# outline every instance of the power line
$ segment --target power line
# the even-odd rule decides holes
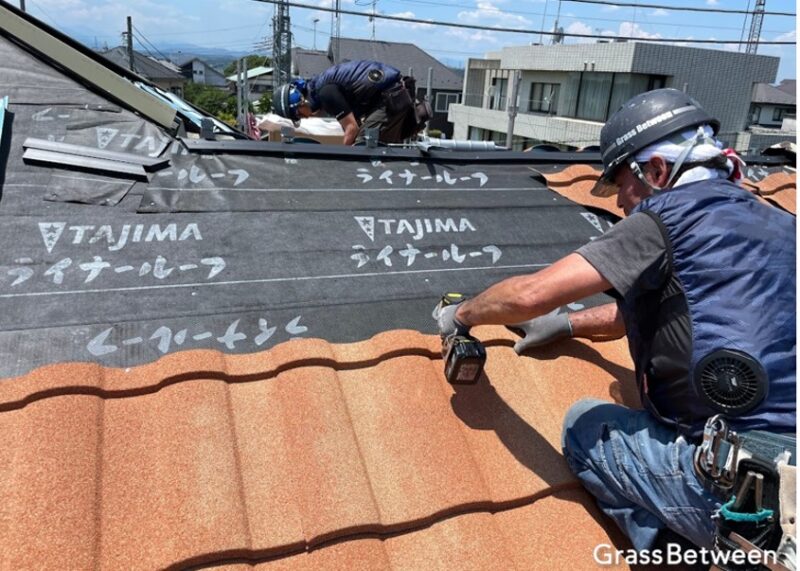
[[[457,8],[474,9],[475,7],[466,6],[456,3],[439,2],[432,0],[385,0],[389,3],[400,4],[407,4],[407,3]],[[490,14],[494,12],[498,15],[509,14],[514,14],[534,16],[541,16],[542,12],[537,12],[526,10],[504,10],[494,7],[479,7],[479,11],[486,12]],[[739,27],[728,26],[687,24],[683,23],[677,24],[671,24],[663,22],[655,23],[649,22],[647,24],[667,26],[674,26],[704,29],[722,29],[739,30]],[[619,18],[603,18],[583,16],[572,16],[564,15],[563,18],[572,20],[608,22],[622,23],[628,20]],[[764,30],[764,32],[779,34],[787,33],[792,30]]]
[[[683,6],[648,4],[614,2],[606,0],[563,0],[569,2],[608,5],[619,7],[646,8],[662,9],[680,11],[708,12],[734,14],[748,14],[753,13],[746,10],[706,8]],[[795,17],[797,13],[783,12],[763,12],[764,15],[787,16]]]
[[[468,24],[427,20],[416,18],[366,13],[338,8],[338,13],[369,18],[370,17],[416,24],[427,24],[433,26],[439,26],[486,31],[523,34],[552,36],[558,34],[554,31],[532,30],[498,27],[492,27]],[[567,37],[573,37],[595,39],[644,41],[670,43],[684,43],[689,42],[697,44],[737,44],[739,40],[703,40],[680,38],[644,38],[633,36],[615,36],[594,34],[564,33],[557,33]],[[316,11],[337,12],[337,9],[292,2],[285,2],[289,7],[302,8]],[[795,45],[796,41],[762,41],[757,42],[762,45]],[[253,0],[258,2],[276,4],[284,0]]]
[[[152,44],[136,26],[133,26],[134,34],[139,40],[141,45],[141,38],[149,45],[166,61],[170,61],[168,57],[159,50],[156,46]]]

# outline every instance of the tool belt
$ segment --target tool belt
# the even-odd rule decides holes
[[[747,563],[743,566],[729,565],[721,568],[735,570],[767,569],[780,570],[792,570],[796,568],[795,492],[796,470],[796,437],[790,434],[776,434],[758,430],[738,434],[730,429],[724,419],[718,415],[709,419],[705,426],[702,443],[696,450],[694,462],[695,471],[702,484],[722,501],[721,507],[713,516],[716,524],[715,547],[718,551],[761,551],[761,560],[773,562],[767,555],[777,553],[778,561],[768,565]]]
[[[414,106],[413,97],[402,81],[384,90],[381,94],[386,110],[389,115],[396,115],[405,113]]]

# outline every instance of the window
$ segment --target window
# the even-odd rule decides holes
[[[614,76],[611,98],[609,103],[608,112],[609,116],[616,112],[623,104],[636,95],[659,87],[649,87],[655,85],[652,80],[654,76],[649,76],[638,74],[616,73]]]
[[[557,110],[559,91],[559,84],[545,83],[533,83],[531,86],[531,91],[528,108],[528,111],[556,114]]]
[[[577,118],[595,121],[605,121],[609,104],[613,77],[613,73],[597,72],[584,72],[581,81],[580,92],[577,113]]]
[[[447,112],[450,105],[459,103],[461,94],[459,93],[452,93],[440,92],[436,94],[435,112]]]
[[[506,107],[508,78],[493,78],[491,87],[490,88],[490,96],[489,109],[503,111],[507,108]]]
[[[777,107],[773,109],[773,113],[772,120],[775,121],[782,121],[784,117],[787,113],[787,109],[785,108],[781,108]]]
[[[650,75],[648,79],[648,87],[645,91],[649,91],[664,88],[666,81],[666,77],[657,75]]]
[[[561,97],[559,115],[595,121],[605,121],[623,104],[635,95],[665,86],[666,77],[662,76],[639,74],[596,72],[570,72],[564,85],[564,91]]]

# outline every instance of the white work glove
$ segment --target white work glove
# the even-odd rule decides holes
[[[467,335],[471,329],[456,319],[455,315],[458,305],[451,305],[442,307],[438,303],[431,314],[435,320],[436,318],[442,340],[457,335]]]
[[[559,313],[560,307],[547,314],[522,322],[506,326],[511,330],[524,336],[514,345],[515,353],[520,354],[529,348],[543,346],[564,338],[573,337],[572,326],[566,313]]]

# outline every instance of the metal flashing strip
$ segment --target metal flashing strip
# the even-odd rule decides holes
[[[137,87],[129,80],[98,60],[99,56],[86,54],[76,46],[76,42],[47,26],[38,22],[4,1],[0,6],[0,34],[12,36],[16,42],[25,45],[54,62],[64,71],[79,77],[83,81],[101,90],[106,95],[150,120],[171,131],[176,128],[176,111],[167,105]]]
[[[23,159],[27,162],[41,163],[58,167],[66,167],[70,166],[93,171],[99,171],[117,175],[128,175],[147,180],[147,175],[142,165],[99,158],[88,157],[33,148],[27,148],[23,155]]]
[[[55,153],[71,155],[139,165],[143,167],[145,171],[152,172],[169,166],[170,162],[168,158],[148,157],[129,153],[109,151],[87,146],[56,142],[28,137],[23,144],[24,149],[36,149]]]
[[[190,152],[271,155],[291,155],[297,157],[303,156],[323,158],[345,158],[362,159],[366,158],[428,160],[452,161],[456,162],[527,163],[533,164],[542,163],[600,163],[600,154],[595,152],[576,152],[570,153],[495,151],[482,152],[464,151],[431,151],[424,153],[417,148],[379,147],[373,148],[336,145],[315,145],[279,143],[258,141],[211,141],[195,139],[180,139]]]

